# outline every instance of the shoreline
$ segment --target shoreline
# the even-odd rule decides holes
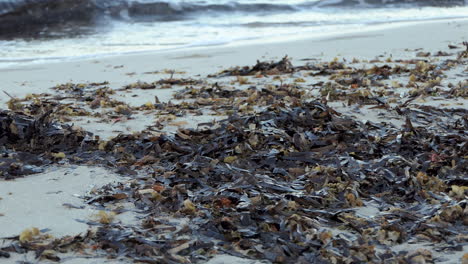
[[[245,47],[246,48],[267,45],[272,45],[292,43],[300,41],[322,41],[331,39],[350,38],[357,37],[361,35],[373,36],[379,33],[400,28],[410,27],[448,22],[468,22],[468,17],[459,17],[455,18],[443,18],[423,20],[409,20],[386,22],[366,23],[360,28],[350,29],[344,32],[320,33],[313,33],[302,36],[292,33],[285,36],[279,36],[261,37],[253,39],[241,39],[233,41],[210,44],[188,44],[184,46],[155,50],[133,51],[118,53],[110,53],[92,54],[73,57],[49,57],[41,59],[39,58],[24,58],[19,61],[11,60],[2,60],[2,62],[9,63],[17,63],[17,64],[0,67],[0,72],[14,69],[18,69],[32,67],[39,67],[43,65],[67,63],[75,63],[84,61],[99,60],[108,60],[136,56],[155,56],[168,53],[201,52],[208,52],[212,49],[233,49]],[[30,62],[25,65],[20,62]]]
[[[181,77],[187,76],[212,74],[224,68],[228,68],[237,65],[253,65],[257,59],[266,60],[273,60],[288,55],[296,63],[304,63],[300,59],[330,60],[336,57],[352,60],[353,58],[373,60],[378,56],[394,57],[403,59],[414,56],[417,49],[432,52],[442,49],[452,42],[467,41],[468,20],[435,22],[429,25],[419,24],[405,27],[376,31],[374,35],[350,34],[337,38],[301,40],[286,42],[272,43],[265,45],[251,45],[236,47],[214,47],[190,50],[109,57],[96,60],[94,59],[35,65],[20,67],[0,69],[0,76],[3,82],[1,89],[16,97],[22,97],[27,94],[48,92],[50,87],[69,82],[99,82],[108,81],[111,86],[120,87],[134,80],[149,81],[167,76],[164,70],[174,70],[185,73],[177,75]],[[4,105],[9,98],[3,95],[0,99],[0,105]],[[421,34],[422,30],[428,34]],[[148,72],[159,72],[154,74]]]
[[[458,203],[464,193],[453,187],[459,180],[448,177],[440,179],[423,166],[435,166],[444,176],[449,169],[461,174],[463,160],[456,156],[455,140],[462,140],[463,134],[456,134],[457,124],[468,107],[464,85],[467,76],[465,59],[448,66],[464,48],[462,42],[467,40],[468,19],[381,30],[374,34],[352,34],[320,40],[312,39],[234,47],[218,47],[196,50],[121,56],[102,59],[46,64],[0,72],[4,90],[18,99],[33,93],[40,95],[19,102],[18,110],[36,111],[56,102],[58,111],[54,117],[70,125],[72,130],[79,126],[99,136],[90,147],[102,160],[111,157],[138,173],[129,180],[102,168],[103,164],[90,162],[89,167],[67,168],[68,160],[81,163],[79,154],[43,152],[42,157],[49,157],[59,169],[0,184],[0,221],[23,219],[13,230],[0,230],[2,235],[12,235],[20,230],[33,227],[56,229],[58,236],[65,234],[67,221],[91,219],[97,210],[119,213],[116,222],[103,221],[95,226],[106,232],[90,237],[97,241],[88,245],[86,253],[115,257],[119,254],[101,240],[113,239],[111,234],[121,234],[129,246],[136,241],[120,233],[121,229],[141,235],[140,224],[145,223],[145,231],[159,237],[158,241],[139,245],[159,251],[158,243],[166,243],[170,258],[180,263],[191,258],[203,263],[214,256],[213,262],[255,263],[250,258],[278,261],[299,254],[288,236],[277,237],[291,250],[285,254],[271,246],[265,250],[251,245],[261,238],[266,246],[270,241],[270,236],[291,225],[291,233],[306,244],[314,240],[309,249],[323,248],[330,260],[347,256],[334,255],[327,245],[333,241],[339,244],[364,234],[366,223],[385,226],[379,219],[387,217],[389,222],[395,221],[394,214],[407,222],[384,227],[369,237],[380,244],[358,244],[360,261],[369,261],[386,252],[396,259],[458,263],[466,246],[461,245],[461,250],[441,242],[426,246],[432,236],[437,236],[428,224],[440,224],[443,231],[445,221],[455,225],[466,213]],[[252,162],[248,153],[253,148],[259,148],[251,154],[257,162],[279,155],[278,171],[270,172],[266,161],[254,174],[246,173],[245,162]],[[228,229],[251,218],[237,219],[247,204],[266,225],[248,225],[235,231]],[[411,208],[424,215],[427,227],[407,239],[405,227],[420,218]],[[195,235],[205,228],[202,221],[210,221],[205,236],[216,234],[216,240],[212,245]],[[250,145],[250,150],[239,145],[235,148],[220,140],[226,136],[234,143],[242,135]],[[93,204],[80,204],[78,197],[89,193],[104,199]],[[412,183],[404,186],[413,192],[404,195],[409,202],[400,199],[397,180]],[[373,185],[377,179],[396,189],[391,195]],[[120,218],[122,209],[135,208],[147,212]],[[402,139],[424,150],[408,157],[402,157],[414,150],[401,143]],[[203,140],[206,135],[219,145],[226,145],[227,151],[215,149]],[[87,225],[75,223],[70,235],[86,232]],[[436,149],[448,149],[437,153],[425,144],[437,134]],[[8,207],[29,203],[34,198],[35,210]],[[341,166],[342,173],[330,169],[338,159],[347,160]],[[317,192],[302,190],[305,185],[327,187]],[[211,134],[191,130],[203,122]],[[68,174],[81,172],[86,176],[79,182]],[[217,154],[195,154],[201,146]],[[453,247],[445,257],[434,249]],[[264,124],[265,119],[279,122],[274,129]],[[211,219],[220,209],[228,218]],[[232,245],[228,241],[242,235],[243,241]],[[48,252],[45,258],[59,255],[66,259],[71,256]],[[273,134],[287,143],[270,142]],[[70,202],[79,208],[65,208],[61,202]],[[435,204],[428,201],[437,202],[437,211],[424,209]],[[90,184],[102,185],[113,182],[109,187],[95,188]],[[27,257],[14,255],[9,261],[20,260]],[[357,172],[367,163],[364,177]],[[432,196],[420,189],[444,194]],[[0,104],[4,106],[9,97],[2,96]],[[90,112],[82,115],[74,115],[74,110]],[[210,187],[202,191],[195,186],[199,184]],[[29,192],[27,186],[43,186]],[[457,49],[448,49],[447,44],[455,44]],[[226,119],[234,113],[239,114],[238,118]],[[242,73],[245,64],[251,72]],[[385,162],[385,169],[379,169],[380,162]],[[445,123],[455,124],[451,127],[439,126]],[[135,154],[133,158],[118,153]],[[18,194],[10,189],[25,190]],[[234,128],[242,128],[239,136]],[[127,136],[120,138],[112,138],[120,134]],[[364,141],[363,146],[352,144]],[[167,242],[166,236],[176,240]],[[388,155],[377,155],[389,150]]]

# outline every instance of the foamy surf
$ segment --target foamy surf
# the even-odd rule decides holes
[[[385,26],[398,26],[405,23],[450,18],[468,18],[467,1],[414,1],[404,0],[371,1],[335,0],[313,1],[281,0],[264,2],[260,1],[227,1],[221,0],[195,1],[186,1],[122,0],[118,1],[64,0],[58,1],[63,4],[45,9],[50,1],[46,0],[0,0],[0,22],[15,20],[11,13],[21,14],[16,17],[21,23],[13,24],[19,27],[13,34],[5,29],[5,23],[1,24],[4,30],[0,31],[0,67],[9,67],[13,65],[98,57],[121,54],[160,51],[218,45],[235,45],[248,42],[263,41],[268,42],[293,38],[318,37],[356,31],[370,30]],[[42,15],[55,16],[55,19],[50,18],[30,26],[34,12],[46,12]],[[86,16],[78,16],[81,12],[88,12]],[[53,24],[63,20],[59,27]],[[72,8],[66,9],[68,3]],[[20,27],[26,28],[23,32]]]

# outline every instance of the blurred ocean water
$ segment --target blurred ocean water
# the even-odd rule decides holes
[[[197,46],[240,44],[246,41],[271,41],[302,37],[311,37],[346,32],[361,31],[373,28],[390,26],[401,23],[439,19],[468,17],[468,0],[338,0],[317,0],[313,1],[289,0],[239,0],[235,1],[221,0],[190,1],[170,0],[44,0],[0,0],[0,67],[51,60],[60,60],[84,57],[96,57],[115,54],[185,48]]]

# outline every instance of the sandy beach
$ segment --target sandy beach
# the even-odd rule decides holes
[[[223,69],[235,66],[252,65],[258,60],[278,59],[286,55],[293,59],[293,63],[300,64],[303,59],[329,60],[336,57],[346,59],[350,61],[354,58],[371,60],[382,56],[386,58],[391,57],[403,59],[415,57],[416,53],[415,49],[422,49],[427,52],[434,52],[446,49],[448,44],[457,43],[466,39],[467,19],[451,20],[430,21],[396,24],[388,29],[376,31],[362,32],[318,38],[249,45],[194,48],[187,50],[126,55],[90,60],[34,65],[21,68],[12,68],[0,69],[2,80],[2,89],[14,96],[21,97],[28,93],[35,93],[48,92],[50,87],[67,82],[99,82],[108,81],[110,86],[119,87],[137,81],[153,81],[163,77],[168,77],[168,73],[160,74],[144,74],[150,72],[169,70],[177,70],[186,74],[178,74],[179,77],[213,74]],[[7,102],[8,97],[1,96],[1,103]]]
[[[110,97],[131,107],[138,107],[154,103],[157,97],[159,103],[172,102],[176,104],[186,101],[193,102],[199,99],[183,97],[173,98],[175,92],[185,95],[188,85],[176,85],[155,89],[125,89],[121,88],[137,83],[151,83],[163,79],[190,79],[206,81],[209,75],[218,75],[202,85],[213,84],[231,86],[241,90],[248,90],[250,86],[260,86],[269,84],[298,83],[306,88],[311,97],[320,100],[329,99],[328,105],[338,112],[360,122],[388,123],[400,128],[407,122],[405,117],[394,113],[389,115],[386,109],[369,105],[358,107],[343,100],[333,100],[331,92],[323,93],[312,84],[327,82],[330,76],[310,75],[300,72],[281,74],[279,78],[273,76],[249,77],[244,81],[235,76],[219,76],[220,71],[237,66],[253,66],[258,61],[280,61],[286,54],[294,66],[333,61],[337,61],[352,65],[354,69],[369,68],[373,65],[381,66],[407,60],[425,59],[436,64],[447,57],[435,56],[439,51],[447,53],[453,59],[464,50],[463,42],[468,40],[468,19],[457,19],[395,24],[385,29],[315,38],[307,38],[276,42],[194,48],[174,51],[131,54],[93,59],[41,64],[0,69],[1,90],[7,93],[0,96],[0,109],[8,109],[7,102],[12,98],[22,98],[30,94],[45,94],[67,96],[66,90],[50,89],[60,84],[73,83],[102,83],[117,91]],[[73,236],[84,233],[95,226],[87,225],[102,210],[114,210],[85,202],[89,197],[98,193],[98,189],[107,184],[132,185],[138,181],[107,168],[101,164],[76,165],[64,162],[50,165],[41,173],[10,180],[0,180],[0,237],[15,237],[28,228],[50,229],[49,233],[56,237]],[[102,116],[69,116],[65,123],[80,127],[106,140],[121,134],[131,134],[161,124],[158,133],[178,134],[179,129],[197,128],[200,123],[214,123],[227,117],[223,111],[216,115],[208,111],[198,114],[189,113],[183,116],[167,112],[174,117],[166,120],[163,114],[154,115],[152,108],[135,111],[130,118],[110,116],[106,117],[103,110],[88,110],[93,113],[100,113]],[[423,96],[414,96],[412,103],[415,108],[426,105],[449,109],[468,109],[467,95],[447,97],[435,95]],[[461,263],[466,247],[466,227],[460,234],[461,251],[432,251],[432,258],[438,263]],[[387,98],[404,101],[412,96],[412,89],[404,87],[412,76],[408,75],[385,81],[385,89],[394,89],[395,93]],[[466,58],[463,63],[443,73],[447,76],[438,84],[442,91],[451,84],[464,83],[468,78]],[[75,253],[61,253],[62,263],[130,263],[129,259],[124,257],[108,260],[87,259]],[[241,256],[228,256],[229,252],[219,250],[215,259],[199,261],[213,264],[230,263],[264,263]],[[117,215],[115,222],[123,226],[137,224],[144,218],[136,209]],[[406,241],[388,248],[411,251],[421,249],[431,250],[430,242]],[[378,218],[385,213],[371,206],[370,198],[359,212],[363,218]],[[36,263],[34,254],[15,254],[7,258],[0,258],[0,263],[15,263],[22,260]],[[62,101],[76,107],[84,107],[82,102],[67,98]],[[184,224],[163,223],[180,231]],[[116,208],[131,206],[123,202],[111,205]],[[464,205],[466,214],[466,195],[457,202]],[[142,169],[137,175],[147,174],[148,170]],[[9,244],[8,240],[4,240],[2,246]],[[421,52],[431,54],[422,57]],[[450,50],[449,45],[458,47]],[[73,208],[63,204],[73,204]],[[345,231],[339,233],[346,237]],[[99,257],[106,258],[100,252]]]

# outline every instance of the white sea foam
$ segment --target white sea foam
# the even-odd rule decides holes
[[[157,51],[205,46],[232,44],[241,44],[247,41],[265,41],[284,40],[290,38],[317,37],[348,32],[367,30],[379,26],[396,26],[404,22],[421,21],[448,18],[468,18],[468,6],[447,8],[435,7],[381,8],[314,8],[292,11],[264,13],[220,12],[209,12],[181,20],[174,21],[130,22],[126,20],[116,20],[96,30],[98,33],[74,37],[68,37],[28,40],[17,39],[9,40],[0,40],[0,67],[10,66],[14,64],[25,64],[46,61],[107,56],[126,53]],[[292,0],[287,1],[277,0],[268,3],[299,4],[305,2]],[[220,1],[212,0],[208,3],[224,3],[229,1]],[[171,1],[179,5],[182,1]],[[249,1],[236,1],[240,3]]]

